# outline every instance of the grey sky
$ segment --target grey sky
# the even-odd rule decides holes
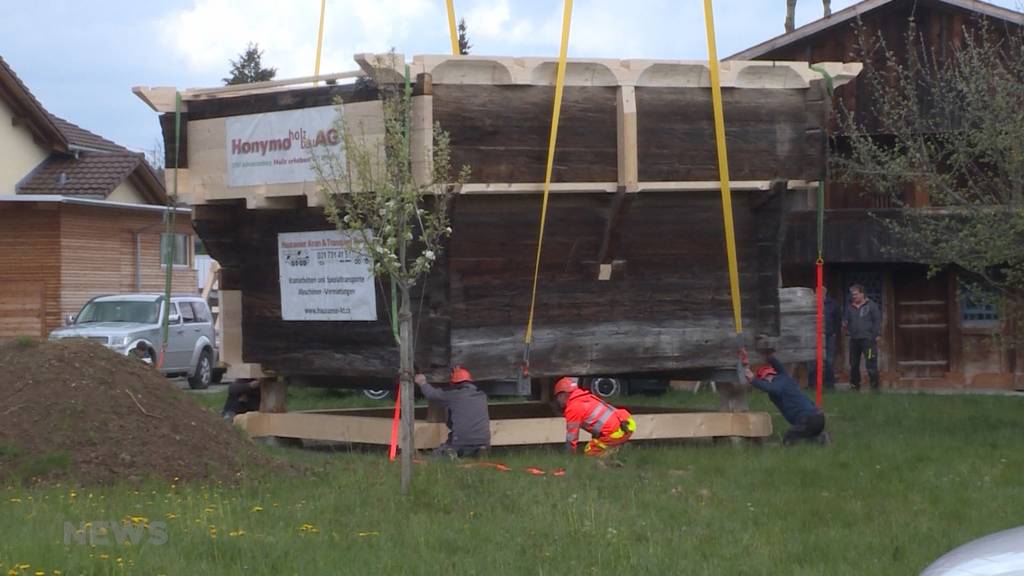
[[[220,85],[229,68],[228,60],[242,51],[248,41],[258,42],[265,51],[264,63],[279,68],[278,77],[309,75],[313,70],[319,0],[150,0],[146,2],[119,0],[43,0],[9,3],[0,13],[0,53],[51,112],[136,150],[152,149],[160,135],[156,115],[130,92],[133,85],[195,87]],[[575,0],[569,55],[579,57],[706,59],[702,0]],[[447,21],[442,0],[328,0],[322,72],[353,70],[352,53],[388,50],[392,46],[406,54],[448,52]],[[474,54],[541,56],[557,54],[562,2],[555,0],[454,0],[458,15],[467,19]],[[714,0],[719,55],[723,57],[782,33],[786,0]],[[797,26],[822,16],[820,0],[799,0]],[[856,0],[832,0],[833,12],[851,5]],[[995,0],[994,4],[1015,8],[1019,0]]]

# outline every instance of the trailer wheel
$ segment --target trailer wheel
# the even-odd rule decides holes
[[[599,377],[593,379],[590,386],[591,392],[602,398],[610,398],[618,396],[623,393],[623,387],[622,383],[619,379],[607,377]]]

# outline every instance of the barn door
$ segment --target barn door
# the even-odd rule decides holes
[[[945,272],[928,279],[926,272],[920,269],[894,270],[893,277],[895,297],[895,351],[898,368],[902,378],[941,378],[949,369],[949,331],[948,280]]]
[[[0,280],[0,341],[21,336],[44,337],[44,286],[42,282],[36,282],[4,281]]]

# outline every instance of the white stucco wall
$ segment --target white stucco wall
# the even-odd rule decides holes
[[[48,156],[48,151],[36,144],[28,127],[23,124],[16,126],[12,123],[13,111],[4,101],[0,99],[0,148],[3,152],[0,156],[0,194],[15,194],[15,185]]]
[[[139,204],[147,204],[144,198],[137,188],[130,182],[126,180],[119,185],[107,198],[108,201]]]

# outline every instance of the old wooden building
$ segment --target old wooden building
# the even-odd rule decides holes
[[[104,294],[163,290],[164,280],[161,248],[166,197],[162,180],[140,153],[136,153],[49,113],[0,57],[0,258],[0,340],[20,336],[43,337],[63,324],[65,316],[77,313],[90,298]],[[192,234],[189,209],[180,208],[175,236],[163,240],[165,246],[174,241],[179,246],[174,271],[176,291],[195,291],[195,273],[191,268]]]
[[[1024,352],[1001,342],[996,336],[1012,329],[992,306],[976,305],[963,293],[955,269],[929,277],[925,266],[901,260],[884,247],[891,244],[888,233],[879,220],[898,214],[891,199],[867,193],[861,186],[828,182],[825,199],[826,206],[824,259],[827,263],[827,286],[841,303],[848,297],[847,287],[856,283],[864,285],[870,298],[882,305],[884,327],[880,348],[880,365],[884,382],[902,387],[957,386],[980,388],[1024,386]],[[860,33],[869,39],[881,36],[900,59],[907,54],[906,36],[912,21],[923,47],[940,60],[947,58],[972,30],[986,24],[995,33],[1024,26],[1024,14],[975,0],[867,0],[732,56],[735,61],[859,61],[856,49]],[[795,211],[788,216],[783,253],[783,279],[785,286],[813,286],[816,254],[816,231],[813,211]],[[874,97],[867,81],[860,77],[836,90],[836,108],[841,103],[872,125]],[[929,206],[928,190],[917,186],[905,193],[904,206],[917,208]],[[837,367],[845,369],[847,364],[842,343]]]
[[[734,366],[735,354],[707,63],[684,61],[573,60],[568,68],[540,277],[531,370],[535,376],[681,372]],[[195,206],[195,227],[222,268],[222,299],[240,302],[240,333],[225,325],[225,347],[237,336],[242,360],[291,377],[337,384],[393,378],[398,361],[380,284],[366,302],[324,310],[296,304],[291,267],[320,257],[314,248],[332,234],[312,174],[294,168],[309,156],[298,147],[300,133],[332,144],[332,122],[338,113],[368,139],[381,134],[381,105],[374,91],[332,80],[356,74],[326,76],[333,82],[313,87],[308,79],[183,92],[180,179],[181,195]],[[454,166],[469,164],[473,176],[457,193],[451,215],[454,232],[443,260],[413,300],[418,312],[417,364],[440,380],[452,364],[467,365],[479,380],[515,378],[520,366],[533,270],[556,63],[551,59],[417,56],[409,66],[414,84],[413,150],[430,151],[430,127],[436,122],[451,135]],[[791,360],[809,360],[813,347],[812,297],[808,289],[780,293],[781,233],[787,206],[806,197],[822,170],[828,104],[820,75],[803,63],[730,62],[722,74],[732,178],[745,333],[750,346],[776,347]],[[166,141],[174,140],[174,89],[136,88],[136,92],[160,113]],[[364,71],[400,82],[403,68],[375,67],[371,58],[360,57]],[[856,75],[860,65],[827,64],[839,85]]]

